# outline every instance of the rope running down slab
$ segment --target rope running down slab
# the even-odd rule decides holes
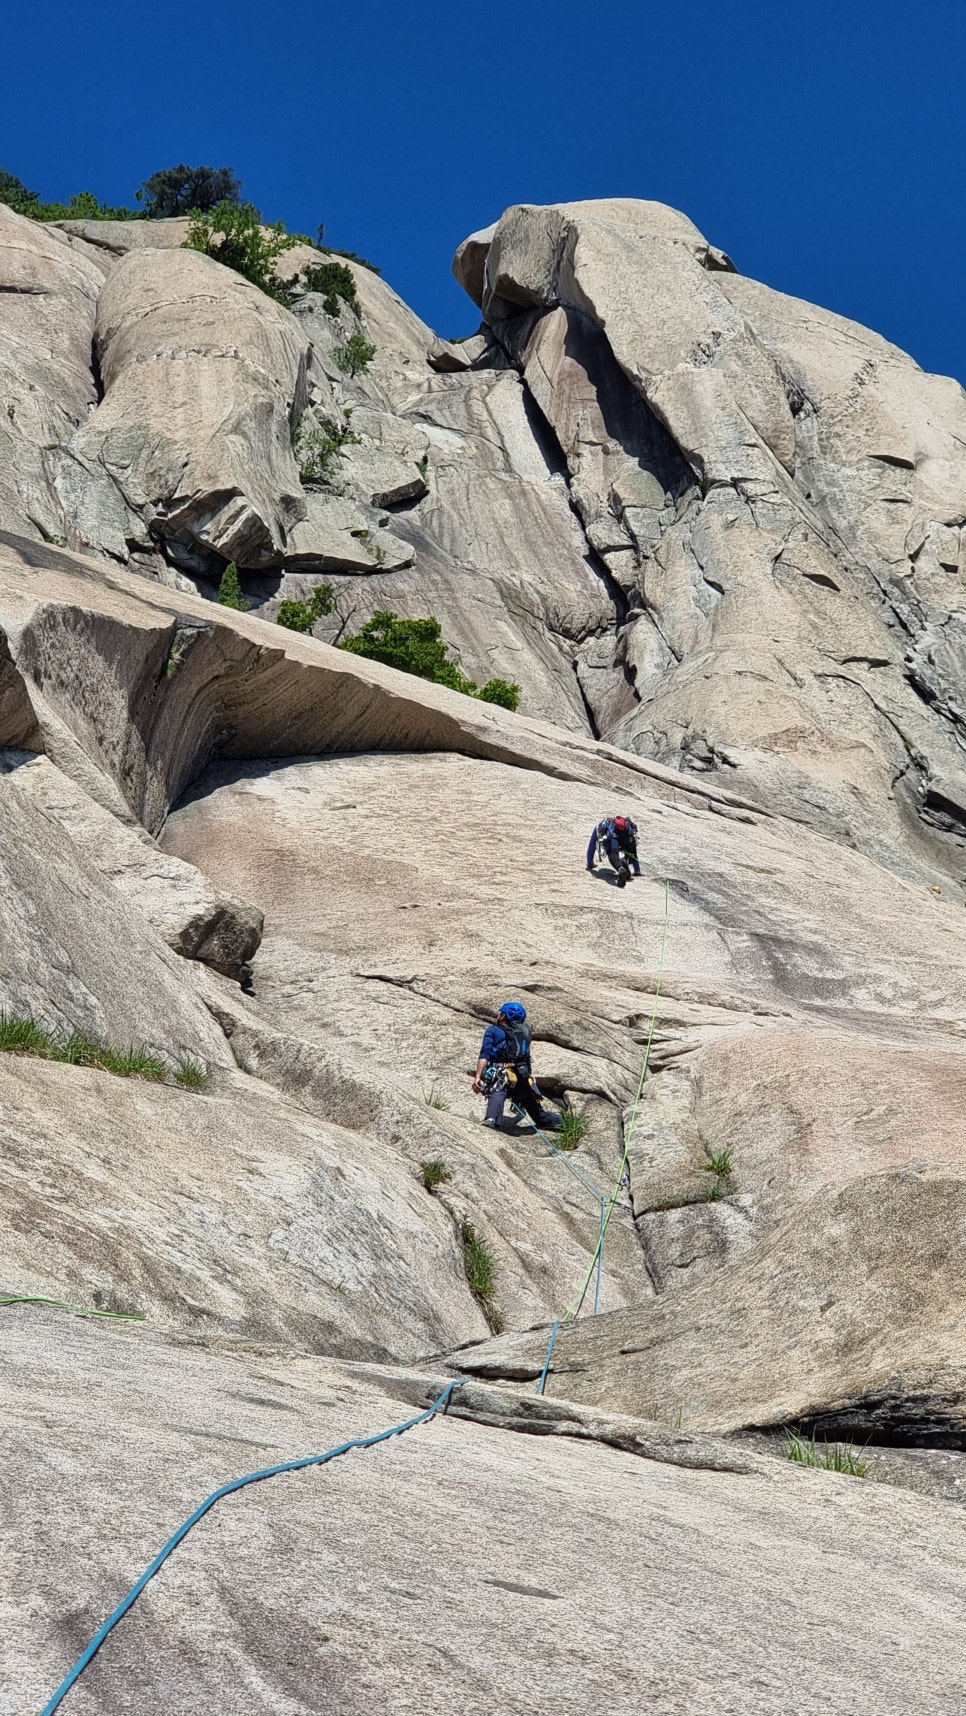
[[[315,1465],[323,1465],[355,1449],[367,1449],[427,1422],[447,1406],[454,1389],[464,1385],[464,1378],[449,1383],[429,1409],[415,1417],[375,1435],[346,1442],[324,1453],[281,1464],[254,1472],[224,1485],[208,1496],[172,1536],[121,1602],[105,1622],[43,1710],[42,1716],[52,1716],[113,1629],[134,1604],[148,1583],[195,1524],[224,1497],[251,1484]]]
[[[669,924],[669,882],[665,879],[664,920],[657,979],[641,1072],[625,1137],[624,1149],[617,1178],[602,1216],[600,1233],[595,1250],[578,1291],[560,1319],[554,1324],[546,1358],[536,1393],[542,1396],[547,1380],[551,1358],[560,1327],[578,1316],[593,1275],[597,1270],[597,1281],[595,1293],[595,1316],[598,1309],[606,1232],[620,1193],[635,1132],[640,1102],[649,1067],[663,981]]]

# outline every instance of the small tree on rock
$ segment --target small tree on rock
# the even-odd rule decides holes
[[[231,202],[222,202],[215,208],[192,219],[183,247],[197,250],[237,272],[265,293],[285,305],[292,298],[292,286],[278,279],[274,266],[280,255],[300,242],[294,235],[289,235],[281,221],[263,228],[258,210],[251,204],[238,205]]]
[[[236,562],[230,562],[223,571],[219,586],[218,602],[222,605],[241,612],[250,611],[251,604],[245,597],[241,588],[238,570]]]
[[[281,602],[275,622],[288,629],[304,633],[309,632],[318,620],[331,614],[334,608],[334,596],[332,584],[324,583],[316,586],[306,602],[286,598]]]
[[[150,219],[177,217],[196,212],[206,213],[221,203],[239,204],[242,184],[231,168],[195,167],[180,165],[156,172],[147,179],[136,193],[137,201],[145,204],[145,213]]]

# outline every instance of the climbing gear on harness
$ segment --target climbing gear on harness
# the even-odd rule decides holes
[[[253,1483],[315,1465],[322,1465],[355,1449],[367,1449],[430,1421],[438,1412],[445,1411],[455,1389],[464,1385],[467,1379],[459,1379],[449,1383],[429,1409],[417,1416],[378,1434],[346,1442],[320,1455],[310,1456],[257,1471],[225,1485],[210,1494],[173,1535],[101,1628],[45,1707],[40,1716],[53,1716],[67,1694],[115,1626],[131,1608],[150,1580],[194,1525],[222,1498]]]
[[[490,1062],[485,1069],[480,1083],[482,1094],[489,1096],[493,1091],[507,1088],[511,1083],[516,1084],[516,1075],[512,1068],[502,1063],[496,1062]]]

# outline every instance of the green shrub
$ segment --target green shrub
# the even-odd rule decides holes
[[[293,449],[302,482],[331,482],[337,458],[344,445],[358,443],[358,438],[346,424],[340,427],[327,422],[320,423],[305,413],[293,433]]]
[[[479,692],[480,700],[501,706],[515,712],[519,706],[520,692],[519,685],[500,679],[492,679],[485,684]]]
[[[480,1306],[493,1333],[500,1333],[506,1324],[494,1298],[497,1268],[496,1262],[485,1241],[468,1221],[461,1222],[460,1233],[465,1274],[470,1289]]]
[[[180,165],[156,172],[147,179],[135,194],[136,201],[145,204],[144,215],[150,219],[167,218],[208,212],[222,203],[239,204],[242,184],[230,168],[194,167]]]
[[[438,1186],[452,1180],[452,1176],[443,1159],[437,1157],[420,1162],[420,1175],[423,1186],[431,1193]]]
[[[99,1035],[75,1031],[63,1036],[39,1024],[29,1015],[8,1014],[0,1010],[0,1051],[31,1056],[73,1065],[93,1067],[121,1077],[132,1077],[159,1083],[172,1081],[190,1089],[203,1089],[207,1083],[208,1076],[201,1062],[186,1056],[174,1069],[144,1046],[132,1045],[124,1049],[115,1048]]]
[[[359,305],[355,280],[351,271],[344,263],[330,262],[307,266],[301,274],[306,291],[323,294],[323,307],[327,314],[334,316],[338,314],[340,300],[345,302],[352,310],[359,311]]]
[[[375,355],[376,348],[359,333],[353,333],[344,345],[334,348],[333,358],[338,368],[345,374],[353,378],[365,371]]]
[[[133,220],[141,218],[139,212],[128,208],[102,205],[90,191],[76,193],[67,203],[45,203],[34,193],[27,190],[15,176],[0,171],[0,201],[24,216],[38,221],[49,222],[61,220]]]
[[[237,565],[231,561],[225,568],[220,579],[218,598],[219,604],[236,611],[245,612],[250,611],[251,605],[242,592]]]
[[[326,254],[342,257],[349,261],[353,262],[380,277],[382,269],[365,258],[352,251],[333,248],[320,243],[319,248]],[[319,228],[320,234],[323,230]]]
[[[334,594],[332,585],[326,583],[316,586],[306,602],[286,598],[281,602],[276,619],[277,624],[300,633],[307,633],[318,620],[332,613],[334,606]]]
[[[401,619],[393,611],[376,611],[357,633],[343,641],[340,648],[471,696],[481,696],[476,683],[462,673],[442,639],[440,622],[432,617],[417,619]],[[506,681],[490,681],[484,691],[496,685],[505,686],[519,701],[519,686],[508,686]]]
[[[433,682],[470,694],[476,691],[476,685],[460,672],[442,640],[440,623],[434,618],[416,619],[401,619],[392,611],[376,611],[357,634],[349,637],[340,645],[343,649]]]
[[[258,210],[252,205],[223,201],[210,211],[193,214],[183,248],[195,249],[232,269],[275,300],[287,305],[292,295],[292,286],[277,279],[275,267],[278,257],[299,242],[297,237],[288,234],[280,221],[263,228]]]
[[[0,202],[8,206],[15,206],[20,202],[25,202],[35,203],[39,201],[39,194],[29,190],[17,176],[5,170],[0,167]]]

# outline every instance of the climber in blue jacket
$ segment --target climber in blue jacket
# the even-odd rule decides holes
[[[641,874],[637,850],[637,828],[632,819],[622,816],[604,818],[593,830],[587,850],[587,870],[595,871],[595,861],[600,849],[605,853],[612,868],[620,873],[622,866],[622,859],[625,855],[630,861],[632,872],[638,878]]]
[[[504,1107],[507,1100],[526,1113],[538,1129],[558,1130],[564,1125],[558,1112],[543,1107],[541,1094],[533,1079],[531,1063],[531,1034],[526,1024],[526,1010],[520,1003],[509,1001],[501,1009],[496,1024],[490,1025],[484,1034],[473,1084],[474,1091],[488,1096],[483,1125],[499,1130],[504,1130]]]

